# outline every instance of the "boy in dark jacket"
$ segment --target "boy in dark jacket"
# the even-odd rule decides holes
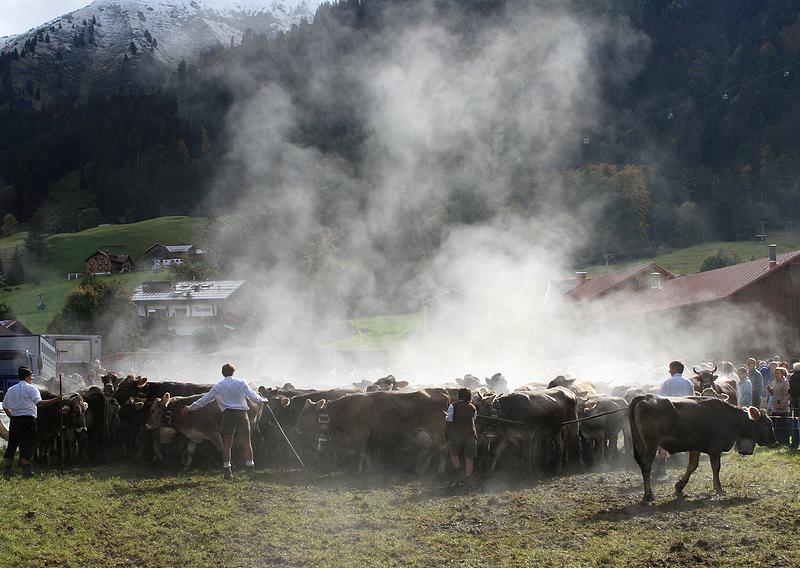
[[[458,401],[450,405],[447,412],[448,440],[449,451],[452,464],[459,471],[461,466],[459,457],[462,453],[464,457],[465,475],[466,479],[470,480],[473,472],[473,461],[477,454],[477,437],[475,422],[477,412],[476,408],[471,402],[471,391],[467,388],[461,388],[458,392]]]

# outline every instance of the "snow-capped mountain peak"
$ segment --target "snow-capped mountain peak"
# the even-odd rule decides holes
[[[247,29],[270,35],[287,29],[305,19],[310,21],[322,0],[96,0],[87,6],[43,24],[27,32],[0,39],[0,51],[22,50],[26,41],[40,33],[49,35],[48,47],[63,53],[88,46],[94,58],[109,61],[123,58],[134,44],[136,51],[150,52],[156,59],[171,65],[182,59],[189,59],[212,45],[238,43]],[[42,54],[48,50],[40,48]]]

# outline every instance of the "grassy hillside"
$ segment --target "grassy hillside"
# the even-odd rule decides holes
[[[0,290],[0,302],[5,302],[11,307],[18,319],[35,333],[44,332],[48,324],[63,305],[65,296],[78,285],[78,281],[68,281],[65,276],[71,272],[81,272],[85,269],[84,259],[99,249],[129,253],[136,261],[147,248],[158,242],[165,244],[202,244],[203,232],[208,222],[203,218],[177,217],[163,217],[131,224],[102,226],[76,233],[51,235],[47,240],[50,247],[50,260],[47,270],[32,274],[37,282]],[[15,247],[23,248],[27,234],[23,232],[0,240],[0,252],[4,263],[9,263]],[[163,279],[169,276],[164,273],[157,274],[147,271],[122,275],[118,278],[131,290],[141,281]],[[40,293],[48,308],[42,312],[37,309]]]
[[[708,242],[685,248],[672,251],[653,257],[643,258],[616,264],[591,266],[583,269],[589,272],[589,276],[603,274],[652,261],[661,265],[676,274],[686,274],[698,272],[704,259],[715,254],[721,249],[734,252],[739,256],[743,263],[755,259],[768,257],[768,244],[777,244],[779,254],[793,250],[800,249],[800,232],[783,232],[772,234],[767,243],[758,243],[753,240],[749,241],[727,242]]]
[[[98,249],[108,250],[114,252],[127,252],[136,260],[154,243],[173,244],[199,243],[207,223],[206,218],[176,217],[163,217],[130,224],[101,226],[81,232],[54,235],[48,238],[51,251],[51,267],[65,277],[67,273],[84,270],[84,259]]]
[[[68,293],[78,285],[80,281],[61,279],[43,281],[38,283],[0,289],[0,301],[9,305],[17,318],[34,333],[44,333],[49,323],[61,309]],[[131,291],[142,281],[162,280],[169,277],[169,272],[156,273],[148,272],[137,272],[106,278],[117,278]],[[46,310],[37,309],[40,293],[46,305]]]

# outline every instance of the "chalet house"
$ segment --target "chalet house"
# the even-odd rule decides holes
[[[168,268],[174,264],[180,264],[187,260],[195,259],[204,254],[203,250],[197,248],[192,244],[164,245],[157,243],[144,252],[139,262],[139,266],[144,270],[152,270],[157,272],[163,269]]]
[[[662,266],[652,262],[635,266],[607,274],[590,278],[587,272],[576,272],[576,277],[549,281],[546,291],[544,302],[545,306],[552,306],[560,303],[573,304],[578,304],[604,298],[612,297],[618,293],[635,292],[649,288],[656,273],[663,283],[677,277]]]
[[[179,336],[190,336],[198,329],[225,325],[231,330],[231,321],[238,321],[236,308],[244,281],[240,280],[218,281],[145,282],[139,285],[133,293],[132,300],[136,306],[140,317],[159,321]]]
[[[707,325],[706,333],[713,344],[714,322],[727,322],[743,313],[752,321],[740,326],[744,330],[729,340],[729,344],[720,346],[720,352],[736,353],[784,351],[789,357],[800,356],[800,249],[778,255],[775,245],[770,245],[769,257],[712,270],[681,276],[666,277],[652,266],[643,270],[640,284],[622,283],[617,286],[631,288],[630,293],[616,297],[607,297],[608,292],[597,293],[593,288],[581,293],[582,286],[589,286],[593,279],[565,294],[565,302],[586,302],[605,307],[609,318],[602,325],[613,326],[641,323],[656,330],[666,318],[687,327]],[[580,318],[580,304],[573,308]],[[641,285],[649,279],[649,286]]]
[[[110,253],[107,251],[98,250],[85,260],[86,266],[86,273],[92,275],[105,275],[117,273],[124,273],[132,271],[133,267],[133,263],[129,255],[124,253]]]

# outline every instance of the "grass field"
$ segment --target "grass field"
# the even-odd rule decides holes
[[[33,274],[34,282],[0,290],[0,301],[9,305],[18,319],[35,333],[43,333],[51,320],[63,305],[66,295],[79,284],[78,280],[68,281],[66,277],[69,272],[82,272],[85,268],[85,258],[98,249],[130,253],[136,261],[147,248],[158,242],[174,244],[204,244],[202,240],[207,221],[203,218],[177,217],[163,217],[137,223],[118,225],[107,225],[76,233],[53,235],[47,238],[50,249],[50,261],[47,270]],[[0,239],[0,253],[6,268],[16,247],[23,248],[27,232]],[[156,274],[146,271],[116,276],[131,290],[144,280],[158,280],[168,278],[168,273]],[[48,309],[40,312],[37,308],[41,293]]]
[[[351,320],[347,322],[357,331],[355,335],[328,344],[328,348],[352,351],[380,349],[390,349],[401,339],[421,327],[422,321],[420,312],[411,314],[391,315]]]
[[[437,481],[421,482],[411,477],[380,475],[358,480],[341,476],[306,476],[299,472],[261,472],[252,480],[223,481],[218,471],[200,471],[179,475],[158,475],[155,470],[108,467],[46,475],[43,479],[0,481],[2,528],[0,534],[1,564],[19,566],[641,566],[797,566],[800,560],[796,534],[800,521],[800,456],[787,450],[758,450],[754,456],[725,455],[721,475],[727,496],[713,497],[708,461],[704,458],[686,489],[686,497],[676,501],[670,490],[680,470],[669,471],[669,482],[655,485],[656,503],[641,507],[641,477],[632,470],[564,476],[536,483],[510,484],[491,482],[466,490]]]
[[[653,257],[638,259],[622,263],[612,264],[608,267],[601,265],[591,266],[582,270],[589,271],[589,276],[603,274],[652,261],[661,265],[676,274],[686,274],[698,272],[704,259],[715,254],[721,249],[734,252],[739,256],[743,263],[755,259],[768,257],[768,244],[777,244],[779,254],[787,251],[800,249],[800,232],[782,232],[771,234],[767,243],[758,243],[753,240],[749,241],[729,242],[708,242],[677,250]]]

